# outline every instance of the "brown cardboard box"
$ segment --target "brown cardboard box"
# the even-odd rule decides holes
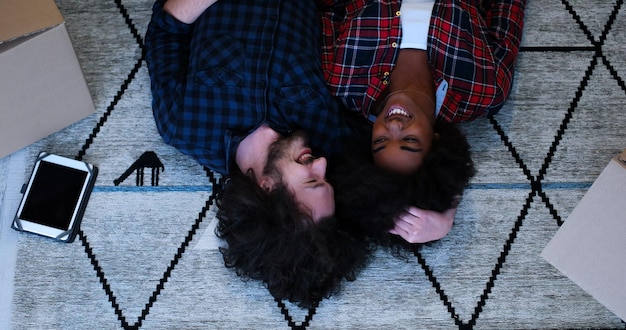
[[[55,132],[95,112],[95,108],[63,19],[53,0],[0,0],[0,157],[3,157]]]
[[[612,159],[575,208],[540,255],[620,318],[626,321],[626,161],[626,149],[620,155]]]

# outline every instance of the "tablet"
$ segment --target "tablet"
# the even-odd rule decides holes
[[[19,231],[28,232],[48,237],[68,243],[74,240],[97,175],[98,170],[96,166],[80,161],[48,153],[41,153],[36,160],[30,179],[23,189],[23,196],[12,224],[13,228]]]

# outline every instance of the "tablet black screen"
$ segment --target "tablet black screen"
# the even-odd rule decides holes
[[[24,206],[21,213],[21,219],[62,230],[68,230],[73,212],[77,206],[82,187],[86,179],[87,173],[83,171],[48,162],[41,161],[32,183],[30,190],[26,198]]]

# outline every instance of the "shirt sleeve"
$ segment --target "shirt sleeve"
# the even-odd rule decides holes
[[[175,117],[182,103],[183,94],[188,68],[190,49],[190,36],[193,26],[179,21],[163,10],[163,0],[158,0],[153,7],[152,18],[148,26],[145,38],[145,57],[151,81],[152,101],[152,106],[157,128],[167,143],[173,137],[175,128],[170,124],[175,122]]]

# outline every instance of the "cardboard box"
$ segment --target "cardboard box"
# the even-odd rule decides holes
[[[95,112],[95,108],[62,16],[53,0],[0,0],[0,157],[3,157],[53,133]]]
[[[620,318],[626,321],[626,156],[626,149],[620,155],[611,160],[542,252],[541,256]]]

